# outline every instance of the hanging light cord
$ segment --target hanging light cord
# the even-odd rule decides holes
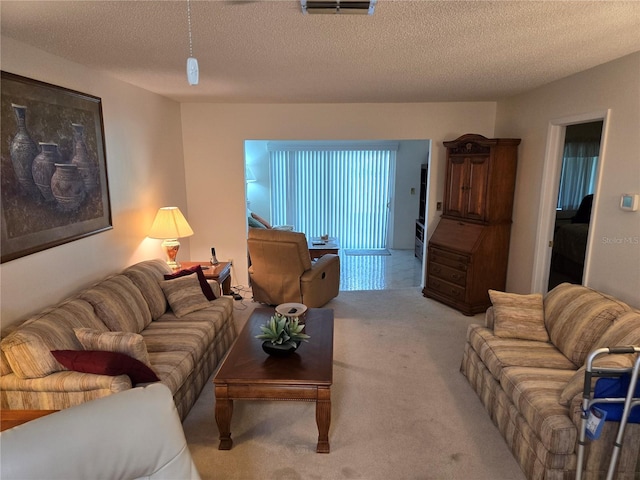
[[[188,24],[189,46],[189,56],[193,58],[192,39],[191,19],[191,15],[190,0],[187,0],[187,8]]]

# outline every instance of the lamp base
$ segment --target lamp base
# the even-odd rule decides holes
[[[164,250],[167,257],[167,263],[170,268],[174,270],[180,268],[181,265],[176,261],[176,257],[180,247],[180,242],[176,239],[165,239],[161,244]]]

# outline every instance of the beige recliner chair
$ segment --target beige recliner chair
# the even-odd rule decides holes
[[[301,303],[311,308],[321,307],[339,294],[340,270],[339,255],[328,254],[311,263],[307,240],[303,233],[276,230],[251,228],[248,234],[248,246],[251,264],[249,271],[254,301],[272,305],[291,302]]]

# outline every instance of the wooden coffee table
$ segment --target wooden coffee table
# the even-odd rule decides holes
[[[233,345],[214,378],[216,402],[215,407],[215,417],[220,434],[219,450],[229,450],[232,445],[230,427],[234,400],[283,400],[312,401],[316,403],[316,419],[318,434],[317,453],[329,453],[330,449],[328,435],[331,417],[331,395],[333,356],[333,309],[309,309],[305,316],[305,332],[311,336],[308,343],[303,343],[296,352],[287,357],[273,357],[266,354],[261,347],[262,341],[254,337],[260,333],[259,326],[265,323],[274,313],[273,308],[259,308],[254,311]]]

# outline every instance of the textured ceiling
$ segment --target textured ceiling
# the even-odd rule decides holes
[[[378,0],[374,15],[302,15],[299,0],[242,0],[192,1],[193,53],[200,65],[200,85],[188,86],[184,67],[189,53],[186,1],[1,1],[1,34],[179,101],[275,103],[482,101],[513,95],[640,50],[640,1],[482,1]]]

